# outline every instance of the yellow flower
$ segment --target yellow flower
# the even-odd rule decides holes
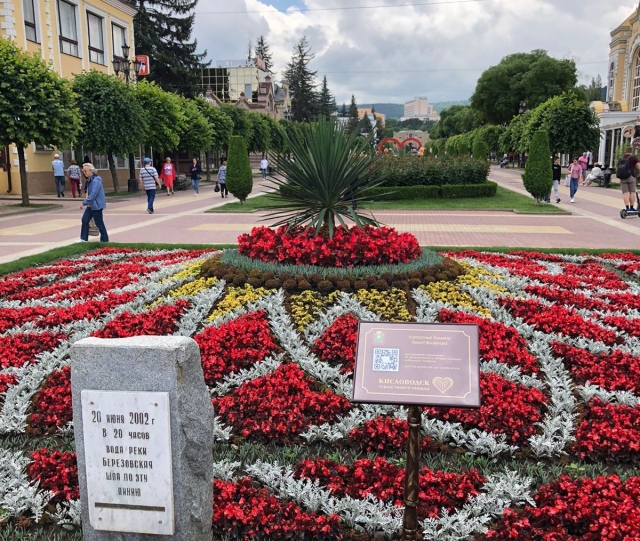
[[[465,268],[466,273],[458,277],[456,281],[458,284],[476,288],[485,288],[493,291],[497,293],[506,293],[509,291],[488,279],[498,280],[502,278],[501,274],[493,273],[481,267],[475,267],[465,262],[460,263]]]
[[[249,303],[254,302],[266,295],[276,291],[263,288],[253,288],[251,285],[247,284],[241,288],[230,286],[226,294],[217,305],[216,308],[208,318],[211,321],[231,312],[236,309]]]
[[[364,304],[370,310],[378,314],[388,321],[399,322],[412,321],[413,317],[409,312],[407,308],[407,298],[405,292],[396,288],[389,291],[368,290],[362,289],[357,291],[356,296],[357,300]]]
[[[339,295],[339,291],[333,292],[326,296],[316,291],[307,290],[298,295],[291,296],[290,301],[290,311],[292,316],[300,331],[303,331],[314,319],[317,314],[324,308],[334,303],[336,299]]]
[[[184,278],[188,278],[196,276],[200,273],[201,268],[200,263],[197,263],[189,265],[184,269],[173,275],[172,276],[161,281],[162,284],[170,280],[176,280]]]
[[[420,289],[426,292],[434,300],[448,303],[452,305],[468,309],[482,316],[487,317],[491,317],[491,312],[477,303],[470,295],[462,291],[453,283],[444,281],[440,281],[426,285],[420,286]]]
[[[178,297],[185,296],[189,297],[195,295],[201,291],[212,287],[217,280],[214,276],[211,278],[200,278],[196,280],[191,282],[187,282],[177,289],[169,292],[169,297]]]

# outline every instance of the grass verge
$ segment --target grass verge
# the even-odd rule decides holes
[[[515,211],[521,213],[566,213],[563,210],[551,204],[544,203],[539,206],[535,205],[533,198],[519,194],[498,186],[496,196],[485,198],[451,199],[429,199],[394,201],[380,201],[363,204],[363,208],[373,210],[460,210],[475,211],[479,210],[490,211]],[[270,210],[278,207],[280,200],[279,196],[275,194],[267,194],[246,200],[244,206],[237,202],[231,202],[219,207],[211,209],[206,212],[218,212],[243,213],[265,210]]]

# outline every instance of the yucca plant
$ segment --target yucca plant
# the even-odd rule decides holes
[[[378,227],[378,223],[372,215],[364,215],[358,211],[358,206],[368,201],[368,192],[383,182],[379,165],[380,156],[376,156],[372,146],[373,133],[366,137],[348,132],[346,128],[334,120],[321,118],[314,124],[301,126],[301,138],[293,139],[285,132],[286,145],[291,154],[280,153],[276,155],[276,166],[283,178],[271,177],[271,183],[280,190],[278,210],[267,216],[280,220],[274,226],[288,225],[292,227],[299,225],[314,228],[316,233],[325,232],[332,238],[336,224],[347,225],[345,220],[349,220],[359,227],[370,225]]]

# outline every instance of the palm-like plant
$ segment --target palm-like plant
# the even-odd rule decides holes
[[[299,225],[314,228],[317,235],[324,226],[329,237],[333,237],[336,222],[346,227],[345,220],[349,220],[359,227],[367,225],[380,226],[374,217],[361,214],[357,209],[359,204],[367,201],[369,191],[383,182],[378,165],[379,158],[372,149],[372,134],[365,138],[357,133],[350,133],[336,121],[321,118],[315,124],[301,126],[301,137],[295,140],[285,133],[286,145],[293,158],[289,154],[281,153],[276,156],[276,165],[283,178],[272,178],[271,183],[280,189],[278,210],[268,215],[279,220],[274,226],[288,225],[292,227]]]

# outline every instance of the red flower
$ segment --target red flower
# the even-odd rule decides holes
[[[42,490],[54,492],[54,497],[52,503],[79,499],[78,471],[75,453],[63,453],[57,450],[53,451],[44,448],[31,453],[30,455],[33,462],[28,466],[27,471],[29,476],[32,481],[38,481]]]
[[[35,428],[49,429],[66,425],[73,417],[72,406],[71,385],[70,376],[70,367],[67,366],[59,370],[52,372],[43,385],[41,389],[34,399],[35,406],[34,411],[29,420],[31,426]]]
[[[322,360],[334,366],[341,366],[344,373],[348,373],[353,372],[355,360],[358,330],[358,320],[351,313],[337,318],[334,322],[315,343],[313,347],[313,352]]]
[[[366,422],[360,427],[352,430],[349,435],[349,439],[360,446],[366,452],[378,452],[401,451],[406,450],[408,435],[408,425],[407,421],[392,417],[380,417]],[[422,440],[422,448],[424,452],[431,447],[431,440],[425,436]]]

